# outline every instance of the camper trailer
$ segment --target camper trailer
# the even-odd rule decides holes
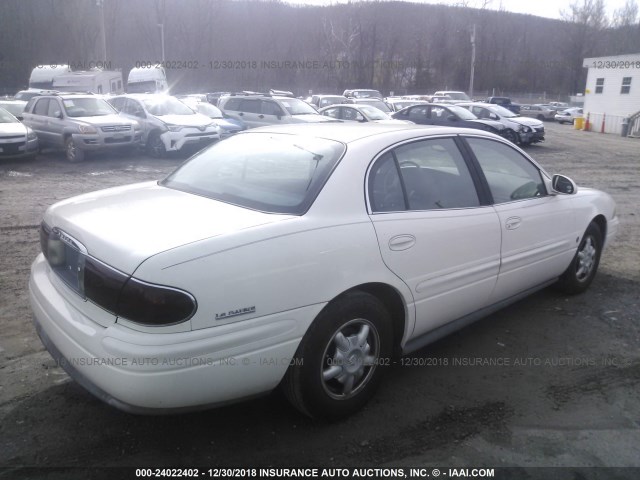
[[[120,71],[111,71],[96,69],[85,71],[77,71],[71,72],[55,77],[53,81],[53,89],[58,91],[71,92],[84,92],[100,94],[116,94],[124,92],[122,74]]]
[[[39,65],[32,70],[29,80],[29,89],[43,89],[47,90],[52,89],[54,78],[66,74],[71,73],[71,68],[67,65]]]
[[[164,68],[159,66],[149,68],[141,67],[132,68],[128,75],[127,88],[127,93],[167,93],[168,89],[168,85]]]

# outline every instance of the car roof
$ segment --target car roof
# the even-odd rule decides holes
[[[329,139],[348,144],[371,136],[386,135],[407,138],[422,136],[453,135],[466,133],[476,135],[481,135],[493,138],[500,138],[492,134],[480,130],[455,127],[432,126],[405,124],[381,124],[372,122],[363,124],[357,123],[334,123],[319,123],[297,124],[278,125],[255,128],[243,134],[258,133],[274,133],[300,135]],[[414,133],[414,135],[405,135],[408,133]]]

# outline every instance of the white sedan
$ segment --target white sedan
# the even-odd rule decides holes
[[[520,149],[494,134],[468,129],[406,125],[316,124],[260,128],[235,135],[197,154],[163,180],[109,189],[61,201],[47,209],[41,228],[42,253],[33,262],[29,286],[35,326],[45,346],[74,379],[111,405],[133,412],[163,412],[218,405],[266,393],[280,386],[298,410],[313,417],[336,418],[358,411],[372,395],[395,356],[414,351],[553,282],[568,293],[584,292],[595,277],[601,253],[618,229],[615,203],[606,193],[578,186],[566,176],[550,175]]]
[[[319,109],[319,113],[325,116],[338,120],[365,123],[369,122],[391,124],[414,124],[410,121],[394,119],[387,113],[374,106],[364,104],[360,105],[354,104],[339,104],[337,105],[332,105]]]

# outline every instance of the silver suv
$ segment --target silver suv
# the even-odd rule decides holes
[[[174,97],[162,94],[127,94],[109,98],[109,102],[123,115],[140,122],[142,129],[142,143],[150,156],[162,158],[170,151],[176,152],[183,149],[198,150],[220,139],[220,128],[211,118],[196,112]]]
[[[218,105],[228,116],[242,120],[249,128],[281,124],[305,123],[336,121],[319,114],[311,105],[300,99],[283,96],[259,95],[228,95],[220,98]]]
[[[67,161],[76,162],[84,160],[86,152],[131,148],[139,145],[141,134],[140,125],[136,122],[121,116],[103,99],[95,95],[67,93],[37,96],[30,99],[23,114],[23,123],[31,128],[37,135],[40,147],[65,147]]]

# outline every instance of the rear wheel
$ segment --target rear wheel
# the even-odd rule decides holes
[[[308,416],[330,420],[340,418],[356,412],[372,397],[380,382],[384,369],[391,364],[392,340],[391,318],[385,307],[375,296],[362,292],[350,292],[330,303],[318,316],[309,328],[297,350],[296,357],[283,379],[282,388],[289,401],[298,409]]]
[[[70,135],[65,141],[65,151],[66,159],[70,162],[74,163],[83,161],[85,158],[85,152],[81,149],[77,147],[76,143]]]
[[[545,119],[545,118],[542,114],[538,114],[540,115],[537,115],[537,119],[541,121],[544,121]]]
[[[575,255],[570,265],[560,278],[557,285],[560,290],[566,293],[573,294],[581,293],[587,290],[596,275],[602,250],[603,242],[603,237],[601,229],[596,223],[592,222],[588,227],[582,239]]]

